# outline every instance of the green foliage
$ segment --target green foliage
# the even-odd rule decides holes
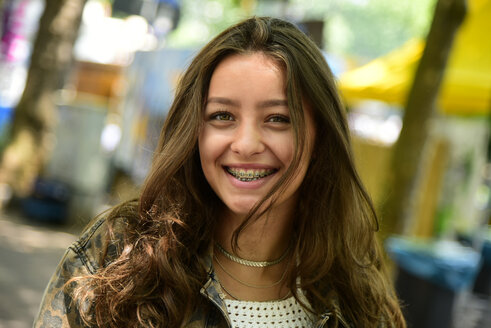
[[[328,51],[344,55],[348,54],[367,60],[380,56],[400,46],[408,40],[414,37],[420,37],[425,38],[431,21],[435,0],[402,0],[396,1],[386,0],[352,1],[344,1],[342,5],[337,6],[333,12],[328,16],[328,26],[327,39]]]
[[[332,53],[367,60],[377,57],[399,46],[412,37],[425,37],[429,27],[433,11],[435,0],[309,0],[290,0],[286,2],[278,0],[277,17],[285,15],[295,20],[318,19],[326,21],[325,35],[327,50]],[[276,14],[262,11],[269,2],[270,8],[273,1],[255,0],[182,0],[182,13],[180,25],[169,37],[167,45],[175,47],[199,47],[225,28],[251,14],[266,15]],[[246,9],[245,2],[255,3],[254,10],[250,12]]]
[[[182,0],[181,20],[177,29],[169,36],[168,45],[175,47],[199,47],[204,44],[217,34],[232,24],[237,22],[246,17],[248,15],[240,5],[242,4],[237,0]]]

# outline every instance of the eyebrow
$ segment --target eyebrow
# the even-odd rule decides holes
[[[288,103],[286,99],[270,99],[272,100],[268,100],[260,102],[258,107],[263,108],[273,107],[277,107],[281,106],[288,107]]]
[[[259,102],[258,107],[261,108],[265,108],[283,106],[288,107],[288,103],[286,99],[269,99],[271,100],[267,100]],[[215,103],[225,105],[229,105],[237,107],[240,105],[239,102],[233,100],[228,98],[220,97],[210,97],[206,102],[207,104],[211,103]]]
[[[213,103],[215,103],[225,105],[229,105],[237,107],[239,106],[239,103],[236,101],[232,100],[228,98],[220,97],[212,97],[208,99],[207,98],[206,104]]]

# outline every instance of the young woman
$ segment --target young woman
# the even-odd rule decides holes
[[[406,327],[392,287],[384,271],[382,255],[374,237],[378,224],[371,202],[355,170],[351,153],[348,128],[332,75],[321,53],[311,40],[290,23],[278,19],[254,17],[246,20],[224,31],[203,48],[187,69],[179,83],[174,102],[164,125],[151,170],[143,187],[139,200],[123,204],[97,219],[76,243],[70,247],[48,286],[35,327],[392,327]]]

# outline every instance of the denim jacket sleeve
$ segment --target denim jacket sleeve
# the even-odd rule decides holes
[[[98,260],[101,256],[102,252],[103,239],[105,232],[104,226],[105,219],[99,219],[83,233],[79,240],[74,243],[68,248],[46,288],[40,307],[38,314],[33,324],[33,328],[59,328],[63,327],[78,328],[86,327],[81,320],[79,308],[72,300],[72,291],[75,283],[73,282],[66,286],[67,282],[74,277],[85,276],[95,273],[99,266]]]

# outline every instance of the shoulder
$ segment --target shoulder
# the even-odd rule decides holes
[[[115,217],[108,221],[108,215],[103,215],[93,220],[83,232],[77,241],[68,248],[46,287],[37,318],[35,319],[33,327],[84,327],[82,323],[77,305],[73,300],[72,292],[77,283],[73,278],[90,276],[103,266],[114,260],[118,255],[123,243],[127,221],[124,217]]]
[[[109,220],[107,214],[93,220],[80,236],[80,238],[69,247],[68,252],[72,252],[73,256],[66,264],[78,266],[83,266],[89,274],[94,274],[97,270],[111,262],[119,255],[124,243],[128,219],[127,218],[117,216]]]

